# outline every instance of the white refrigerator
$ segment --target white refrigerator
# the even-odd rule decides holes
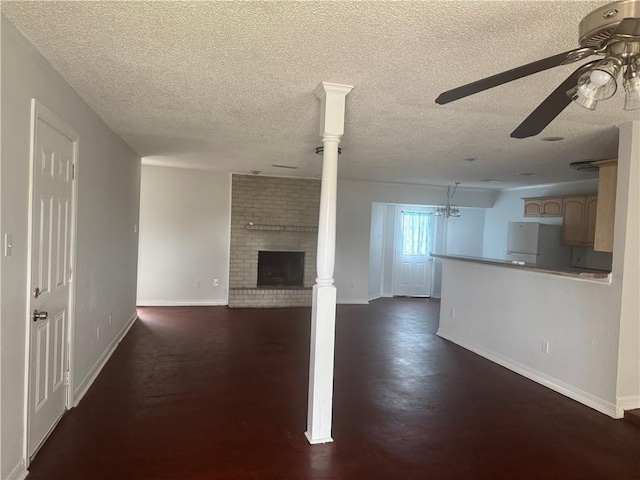
[[[508,227],[507,248],[506,259],[513,262],[521,262],[543,267],[565,267],[571,264],[571,248],[561,244],[561,225],[549,225],[536,222],[509,222]]]

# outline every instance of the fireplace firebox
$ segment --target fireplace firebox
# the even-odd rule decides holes
[[[258,254],[258,264],[257,287],[303,287],[304,283],[304,264],[305,252],[259,251]]]

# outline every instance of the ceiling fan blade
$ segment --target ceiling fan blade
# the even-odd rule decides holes
[[[510,137],[521,139],[537,135],[556,117],[571,103],[571,99],[566,92],[577,85],[578,79],[583,72],[588,68],[598,62],[597,60],[582,65],[565,80],[511,133]]]
[[[561,65],[574,62],[593,54],[593,49],[589,48],[578,48],[533,62],[480,80],[456,88],[445,92],[439,95],[435,102],[438,104],[446,104],[483,91],[512,81],[535,73]]]

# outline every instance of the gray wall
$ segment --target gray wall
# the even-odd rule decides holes
[[[75,392],[79,392],[93,373],[110,344],[135,313],[137,249],[138,239],[134,229],[138,220],[140,173],[140,159],[89,107],[3,15],[1,33],[1,117],[2,122],[1,155],[1,202],[2,234],[11,234],[13,241],[12,257],[2,257],[1,268],[2,280],[0,330],[1,353],[0,412],[1,433],[0,478],[6,478],[23,461],[24,417],[25,344],[27,324],[27,227],[29,180],[30,101],[35,98],[71,125],[79,134],[78,197],[76,287],[76,320],[73,367]],[[97,325],[101,327],[100,339],[95,338]],[[113,324],[108,323],[109,313],[113,315]]]
[[[142,166],[142,175],[140,210],[140,236],[138,270],[138,305],[218,305],[227,303],[228,290],[229,244],[230,229],[229,222],[231,177],[230,173],[152,166]],[[214,287],[213,280],[218,278],[218,286]]]
[[[370,243],[369,262],[369,278],[368,299],[375,298],[382,296],[381,286],[382,286],[381,280],[383,273],[383,269],[385,237],[385,223],[384,219],[385,205],[380,203],[374,202],[371,207]]]
[[[491,209],[471,208],[460,208],[461,217],[452,217],[445,220],[446,227],[446,246],[445,253],[450,254],[481,257],[483,252],[484,233],[485,221],[485,212]]]

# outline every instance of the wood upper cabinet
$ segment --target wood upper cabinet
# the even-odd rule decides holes
[[[562,198],[541,198],[524,198],[524,217],[562,217]]]
[[[563,211],[562,238],[563,243],[569,245],[583,245],[585,238],[585,231],[584,222],[586,202],[586,197],[568,197],[564,199]]]
[[[585,240],[587,245],[594,245],[595,238],[596,232],[596,217],[598,197],[596,196],[591,196],[586,199],[586,207],[585,217],[586,225]]]
[[[524,199],[524,216],[527,217],[529,216],[538,217],[542,215],[542,199]]]
[[[617,177],[617,159],[593,162],[599,169],[598,193],[597,210],[595,221],[595,227],[594,250],[605,252],[613,252],[613,247],[614,225]]]
[[[542,200],[542,216],[547,216],[558,217],[562,216],[562,208],[563,202],[562,198],[551,198]]]
[[[596,226],[596,216],[597,196],[573,196],[563,198],[563,209],[562,240],[565,245],[593,245],[595,236]]]

